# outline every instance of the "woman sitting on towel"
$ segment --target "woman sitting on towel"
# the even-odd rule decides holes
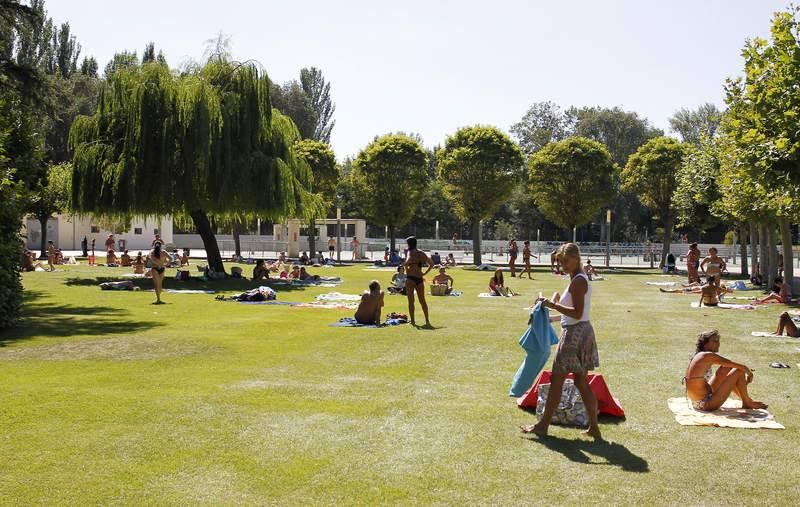
[[[406,295],[406,279],[405,269],[403,265],[397,266],[397,272],[393,274],[391,280],[392,284],[388,288],[389,294],[399,294]]]
[[[718,306],[719,302],[719,296],[731,291],[716,284],[716,280],[714,276],[707,276],[707,283],[700,287],[700,292],[701,296],[699,304],[700,307],[705,306]]]
[[[445,266],[450,267],[454,267],[456,266],[456,262],[452,253],[449,253],[446,258],[445,261]]]
[[[368,325],[381,323],[381,309],[384,305],[384,293],[380,289],[380,283],[376,280],[372,280],[369,286],[369,292],[365,291],[362,295],[359,305],[354,317],[359,324],[366,324]]]
[[[777,335],[783,335],[785,330],[787,336],[796,338],[800,337],[800,330],[793,320],[791,315],[787,312],[784,312],[779,316],[778,327],[775,333]]]
[[[145,263],[141,252],[138,252],[137,256],[133,262],[134,274],[144,274]]]
[[[269,268],[267,268],[263,259],[258,259],[253,269],[253,273],[252,277],[253,281],[269,280]]]
[[[132,260],[128,252],[128,250],[124,250],[124,251],[120,258],[120,265],[123,267],[130,267],[132,264]]]
[[[598,425],[598,401],[589,386],[587,377],[588,371],[599,366],[599,356],[594,331],[590,321],[590,313],[592,288],[587,276],[582,269],[580,250],[576,244],[568,243],[561,246],[558,253],[558,262],[571,278],[568,287],[559,300],[547,299],[541,300],[541,305],[561,313],[561,326],[562,330],[552,368],[550,394],[540,420],[536,425],[521,428],[523,432],[546,435],[553,415],[560,401],[564,382],[568,374],[572,373],[574,377],[574,384],[578,389],[585,406],[589,421],[585,434],[599,440],[601,435]]]
[[[717,329],[699,334],[695,355],[690,362],[683,380],[685,384],[687,397],[695,410],[706,411],[713,411],[720,408],[732,392],[742,400],[742,409],[764,409],[768,406],[761,402],[753,400],[749,395],[747,385],[753,381],[753,372],[745,365],[733,362],[719,355],[720,341],[720,336]],[[717,371],[712,374],[710,369],[715,365],[719,365]]]
[[[490,278],[489,283],[490,294],[494,296],[507,296],[512,294],[511,290],[504,285],[504,279],[503,275],[502,270],[498,268],[495,271],[492,277]]]
[[[444,266],[439,266],[439,274],[434,277],[432,283],[436,285],[445,285],[445,294],[448,295],[452,292],[454,281],[452,277],[448,275]]]
[[[772,286],[770,294],[763,298],[756,300],[756,303],[769,303],[774,302],[787,304],[791,302],[792,294],[791,286],[783,280],[781,276],[775,278],[774,285]]]

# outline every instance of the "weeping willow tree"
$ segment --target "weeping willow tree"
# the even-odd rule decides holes
[[[70,133],[70,146],[73,152],[72,205],[77,211],[96,214],[141,215],[183,215],[191,218],[204,243],[210,268],[219,272],[225,271],[209,217],[257,215],[264,219],[277,219],[287,216],[312,216],[321,201],[308,191],[312,175],[307,163],[295,156],[292,145],[300,137],[293,122],[271,107],[268,76],[252,64],[237,64],[221,59],[214,59],[198,70],[176,75],[162,62],[152,62],[139,66],[122,68],[108,77],[102,87],[96,112],[91,116],[79,116],[73,123]]]

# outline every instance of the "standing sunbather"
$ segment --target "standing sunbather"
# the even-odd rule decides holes
[[[779,315],[778,326],[775,335],[783,335],[785,330],[787,336],[793,337],[797,338],[800,337],[800,329],[795,323],[791,316],[788,312],[784,312]]]
[[[709,250],[709,255],[704,259],[700,265],[700,270],[709,277],[713,276],[717,286],[719,286],[722,273],[727,270],[725,261],[718,256],[718,251],[716,247],[711,247]]]
[[[592,264],[590,259],[587,259],[586,263],[583,268],[584,273],[585,273],[591,282],[593,279],[597,274]]]
[[[169,257],[162,249],[162,244],[159,242],[154,242],[154,246],[152,251],[150,254],[150,259],[152,266],[151,270],[156,298],[153,304],[162,304],[163,302],[160,297],[163,287],[163,283],[165,276],[165,270],[169,263]]]
[[[48,240],[47,249],[47,259],[49,271],[55,271],[56,253],[54,244],[52,240]]]
[[[689,249],[686,255],[686,259],[688,276],[688,283],[695,283],[700,281],[698,272],[700,255],[700,251],[696,243],[692,243],[689,247]]]
[[[376,280],[372,280],[369,286],[369,292],[365,291],[362,295],[359,305],[354,317],[357,322],[361,324],[381,324],[381,310],[384,305],[384,293],[380,289],[380,283]]]
[[[523,251],[522,253],[524,266],[525,266],[524,270],[520,274],[520,279],[526,272],[529,276],[529,279],[533,279],[532,275],[531,264],[531,260],[532,254],[530,246],[530,241],[526,240],[524,243]]]
[[[753,372],[745,365],[731,361],[719,355],[720,343],[720,336],[718,330],[711,330],[699,335],[697,343],[696,352],[688,366],[683,381],[686,387],[686,394],[693,408],[700,411],[714,411],[721,407],[733,391],[742,401],[742,408],[749,409],[762,409],[767,408],[766,404],[752,399],[748,393],[748,385],[753,379]],[[711,375],[711,368],[715,365],[719,365],[717,371]]]
[[[513,238],[508,242],[509,265],[511,277],[515,277],[516,269],[516,260],[518,256],[519,251],[517,243],[515,238]]]
[[[411,235],[407,240],[408,249],[405,263],[406,275],[406,293],[408,300],[410,321],[413,327],[415,324],[415,306],[414,293],[416,292],[419,302],[424,314],[426,327],[430,327],[428,307],[425,298],[424,277],[433,269],[433,264],[429,257],[423,252],[417,249],[417,238]],[[425,273],[421,270],[427,266]]]

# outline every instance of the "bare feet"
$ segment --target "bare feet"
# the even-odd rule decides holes
[[[742,402],[742,408],[745,409],[765,409],[769,406],[768,405],[759,401],[753,400],[748,401],[750,402]]]
[[[583,435],[589,436],[597,440],[601,440],[602,438],[599,428],[595,427],[594,428],[590,428],[582,432]]]
[[[537,423],[536,425],[520,426],[520,430],[524,433],[528,434],[533,433],[538,435],[543,436],[547,435],[548,430],[548,426],[542,426],[541,423]]]

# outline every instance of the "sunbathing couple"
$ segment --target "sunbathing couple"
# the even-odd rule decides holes
[[[286,269],[280,272],[279,278],[304,281],[318,281],[321,277],[318,275],[313,275],[309,274],[304,266],[293,265],[290,269],[286,265]],[[263,259],[258,259],[255,266],[254,265],[252,280],[257,281],[270,280],[269,272],[274,270],[273,269],[274,264],[269,266],[266,265]]]
[[[402,265],[397,267],[397,272],[393,274],[391,281],[393,283],[388,288],[389,294],[401,294],[406,295],[406,287],[407,277],[405,273],[405,267]],[[432,286],[444,286],[443,290],[445,295],[449,295],[452,291],[454,282],[453,278],[446,272],[446,267],[442,265],[438,266],[439,273],[432,279]]]
[[[693,408],[700,411],[713,411],[719,409],[732,393],[741,398],[743,409],[766,409],[767,405],[759,401],[753,400],[748,393],[748,385],[753,379],[753,372],[745,365],[731,361],[719,355],[720,343],[720,336],[718,330],[712,330],[699,335],[695,354],[690,362],[683,380],[686,387],[686,394]],[[715,373],[710,369],[715,365],[719,365]]]

